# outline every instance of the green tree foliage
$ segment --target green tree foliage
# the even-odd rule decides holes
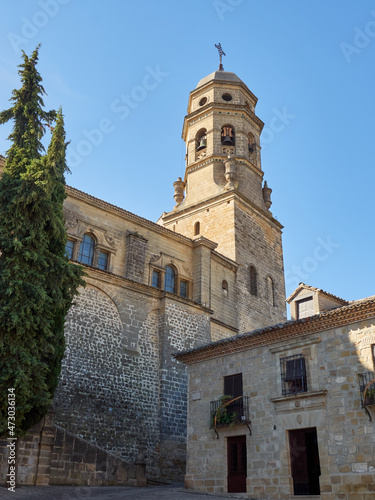
[[[8,151],[4,170],[0,182],[0,411],[0,435],[7,431],[8,388],[15,388],[16,406],[16,435],[21,435],[44,416],[51,404],[58,381],[65,346],[63,329],[65,316],[80,285],[84,285],[82,268],[68,261],[65,255],[66,233],[63,217],[63,202],[66,196],[64,174],[67,170],[65,158],[66,145],[62,110],[45,112],[42,97],[45,93],[36,67],[39,48],[38,46],[30,58],[24,53],[20,71],[22,86],[20,90],[13,90],[12,107],[0,113],[0,124],[13,119],[14,125],[10,136],[11,146]],[[46,128],[54,120],[56,120],[47,154],[43,155],[44,149],[41,142]]]

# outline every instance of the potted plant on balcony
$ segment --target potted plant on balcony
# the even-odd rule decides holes
[[[219,398],[221,403],[219,407],[215,413],[212,417],[212,426],[215,427],[218,425],[226,425],[233,426],[237,418],[237,414],[229,405],[234,396],[228,395],[224,395]]]

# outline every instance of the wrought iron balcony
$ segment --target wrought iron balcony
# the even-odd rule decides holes
[[[358,373],[358,378],[360,390],[362,407],[365,409],[369,416],[370,420],[372,420],[371,415],[367,409],[367,406],[371,406],[375,405],[375,372],[368,372],[359,374]]]
[[[375,372],[368,372],[366,373],[358,374],[359,383],[361,395],[362,406],[375,405]]]
[[[238,424],[245,424],[248,428],[251,435],[250,422],[250,398],[246,396],[241,396],[233,399],[232,396],[223,396],[218,400],[210,402],[210,428],[214,429],[218,437],[217,427],[228,426],[232,426]]]

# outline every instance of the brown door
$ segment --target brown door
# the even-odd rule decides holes
[[[231,437],[227,437],[228,453],[228,492],[238,493],[246,492],[247,463],[246,444],[246,435],[241,436]]]
[[[291,460],[291,474],[293,478],[294,491],[294,495],[320,495],[320,489],[319,480],[320,472],[319,453],[318,449],[316,428],[308,428],[289,431],[290,458]]]

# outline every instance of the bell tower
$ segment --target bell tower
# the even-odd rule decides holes
[[[174,183],[176,204],[173,211],[163,214],[160,222],[166,227],[191,238],[202,236],[218,244],[216,251],[238,263],[236,283],[236,295],[238,326],[240,333],[284,321],[286,317],[283,257],[281,235],[283,226],[270,213],[272,191],[263,180],[264,174],[261,167],[260,136],[264,124],[255,114],[257,99],[240,78],[233,73],[219,69],[201,80],[189,96],[187,115],[184,120],[182,137],[186,144],[186,168],[184,180],[180,178]]]

